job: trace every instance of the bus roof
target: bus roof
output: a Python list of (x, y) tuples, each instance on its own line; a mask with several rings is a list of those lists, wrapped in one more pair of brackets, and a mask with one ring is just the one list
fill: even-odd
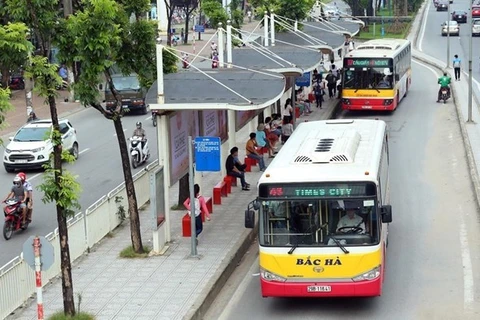
[(379, 120), (355, 119), (343, 119), (337, 120), (312, 121), (300, 123), (286, 143), (267, 168), (259, 180), (259, 184), (266, 183), (324, 182), (343, 181), (377, 181), (383, 142), (386, 132), (386, 122)]
[(356, 46), (355, 50), (348, 53), (345, 58), (367, 57), (372, 58), (393, 58), (405, 48), (410, 46), (410, 41), (405, 39), (390, 39), (377, 39), (368, 41), (360, 44)]

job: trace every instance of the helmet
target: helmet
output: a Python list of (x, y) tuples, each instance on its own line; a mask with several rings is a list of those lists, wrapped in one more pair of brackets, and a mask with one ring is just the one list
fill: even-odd
[(16, 176), (13, 181), (13, 184), (16, 186), (20, 186), (22, 185), (22, 181), (20, 177)]
[(22, 172), (19, 172), (16, 176), (20, 178), (23, 183), (26, 179), (26, 174)]
[(443, 74), (445, 76), (447, 76), (447, 71), (444, 71)]
[(136, 122), (136, 125), (137, 129), (141, 129), (142, 127), (142, 123), (140, 122)]

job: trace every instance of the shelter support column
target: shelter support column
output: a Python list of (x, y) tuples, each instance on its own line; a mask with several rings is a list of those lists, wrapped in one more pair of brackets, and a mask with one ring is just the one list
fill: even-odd
[[(236, 146), (236, 142), (237, 138), (236, 133), (236, 112), (233, 110), (228, 110), (228, 117), (227, 115), (228, 123), (228, 145), (227, 143), (228, 150), (224, 153), (221, 154), (223, 155), (227, 155), (228, 156), (230, 152), (230, 149)], [(226, 170), (224, 164), (226, 160), (225, 156), (222, 159), (221, 167), (222, 169), (222, 176), (226, 175)]]
[(170, 211), (170, 204), (169, 200), (170, 188), (170, 168), (169, 157), (170, 155), (168, 147), (169, 145), (168, 117), (166, 114), (162, 114), (160, 117), (159, 125), (157, 126), (158, 130), (158, 140), (159, 160), (159, 164), (163, 166), (164, 174), (164, 192), (165, 214), (165, 241), (167, 242), (171, 241)]

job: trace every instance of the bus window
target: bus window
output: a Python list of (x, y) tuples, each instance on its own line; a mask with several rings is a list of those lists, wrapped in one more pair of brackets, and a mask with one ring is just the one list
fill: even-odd
[[(375, 210), (376, 200), (372, 199), (344, 200), (314, 200), (292, 201), (264, 201), (260, 209), (261, 220), (260, 231), (260, 244), (268, 246), (290, 246), (294, 245), (305, 246), (315, 246), (336, 245), (330, 238), (335, 237), (349, 245), (370, 245), (378, 242), (378, 234), (379, 230), (375, 216)], [(361, 222), (362, 230), (341, 222), (348, 221), (347, 211), (350, 207), (355, 209), (354, 221)], [(343, 229), (338, 230), (341, 225)]]
[(345, 70), (344, 79), (344, 88), (349, 89), (393, 89), (392, 70), (389, 68), (363, 68), (350, 68)]

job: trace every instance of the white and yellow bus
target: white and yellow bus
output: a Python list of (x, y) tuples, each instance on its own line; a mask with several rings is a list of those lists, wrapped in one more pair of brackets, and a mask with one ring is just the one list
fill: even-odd
[[(381, 296), (384, 277), (388, 224), (393, 220), (389, 201), (389, 157), (387, 128), (385, 122), (378, 120), (326, 120), (301, 123), (263, 174), (258, 183), (258, 198), (251, 202), (245, 214), (245, 226), (252, 229), (255, 225), (255, 209), (258, 209), (259, 251), (262, 297), (323, 297), (346, 296)], [(338, 222), (347, 220), (347, 210), (356, 222), (352, 225)]]
[(345, 110), (395, 110), (402, 99), (406, 95), (411, 84), (411, 44), (409, 40), (401, 39), (375, 39), (358, 45), (355, 50), (348, 53), (343, 60), (342, 89), (342, 108)]

